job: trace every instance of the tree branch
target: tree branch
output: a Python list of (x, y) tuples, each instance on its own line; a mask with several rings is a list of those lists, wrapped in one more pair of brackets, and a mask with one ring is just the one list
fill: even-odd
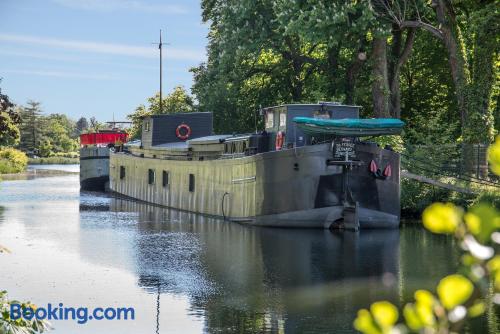
[(421, 28), (429, 32), (435, 36), (436, 37), (442, 40), (444, 39), (442, 32), (437, 28), (431, 25), (421, 21), (404, 21), (399, 24), (400, 28)]
[(399, 69), (406, 61), (407, 60), (411, 53), (416, 34), (416, 28), (410, 28), (407, 34), (407, 35), (404, 48), (400, 56), (398, 61), (396, 70), (399, 71)]

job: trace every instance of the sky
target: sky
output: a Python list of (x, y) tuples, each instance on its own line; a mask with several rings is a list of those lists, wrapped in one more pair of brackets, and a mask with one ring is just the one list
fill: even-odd
[(159, 91), (159, 49), (153, 43), (158, 42), (160, 28), (163, 33), (163, 95), (168, 94), (176, 85), (183, 85), (189, 92), (193, 81), (189, 69), (206, 60), (208, 25), (201, 23), (200, 2), (195, 0), (0, 0), (0, 72), (2, 93), (6, 94), (17, 104), (25, 104), (30, 99), (40, 102), (45, 114), (62, 113), (73, 119), (95, 116), (99, 121), (126, 121), (126, 115), (134, 111), (137, 106), (147, 102), (147, 98)]

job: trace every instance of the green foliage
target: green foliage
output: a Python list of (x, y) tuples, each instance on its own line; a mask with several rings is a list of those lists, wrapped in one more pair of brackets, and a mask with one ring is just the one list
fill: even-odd
[(182, 86), (176, 86), (170, 94), (163, 98), (161, 109), (160, 108), (160, 97), (158, 92), (155, 96), (149, 98), (147, 106), (141, 104), (141, 105), (137, 107), (134, 113), (128, 115), (127, 118), (132, 121), (132, 126), (129, 131), (131, 139), (135, 139), (140, 138), (142, 126), (142, 119), (147, 116), (155, 114), (164, 114), (181, 113), (192, 112), (196, 110), (193, 99), (185, 90)]
[(12, 146), (18, 144), (20, 136), (19, 125), (20, 121), (20, 117), (18, 111), (14, 108), (14, 104), (10, 100), (8, 96), (2, 93), (0, 88), (0, 146)]
[(464, 21), (465, 32), (469, 41), (468, 45), (471, 50), (469, 60), (471, 76), (466, 92), (467, 110), (466, 124), (463, 130), (463, 141), (471, 143), (488, 143), (492, 141), (494, 134), (494, 125), (493, 112), (496, 107), (495, 98), (498, 98), (500, 88), (498, 80), (500, 75), (499, 61), (500, 57), (500, 14), (497, 1), (486, 1), (480, 5), (473, 2), (469, 5), (470, 12), (461, 11), (458, 19)]
[(28, 161), (26, 154), (16, 149), (12, 148), (0, 148), (0, 174), (11, 173), (18, 173), (24, 171), (26, 168)]
[(401, 117), (407, 122), (403, 136), (406, 142), (415, 145), (432, 143), (434, 145), (454, 143), (460, 135), (460, 115), (457, 111), (454, 86), (448, 64), (442, 60), (446, 58), (446, 51), (441, 42), (425, 33), (418, 33), (414, 45), (412, 55), (403, 68), (401, 76), (401, 98), (402, 110)]
[(500, 210), (500, 191), (496, 190), (498, 191), (490, 190), (492, 191), (484, 191), (480, 193), (478, 197), (474, 199), (473, 204), (484, 203), (486, 203), (493, 207), (494, 207), (498, 210)]
[(378, 136), (370, 139), (370, 141), (376, 142), (380, 147), (384, 148), (388, 146), (396, 152), (400, 153), (405, 151), (405, 147), (404, 144), (403, 139), (401, 136), (397, 135), (387, 135), (383, 136)]
[[(440, 143), (454, 143), (459, 139), (468, 142), (488, 142), (492, 135), (494, 122), (498, 123), (500, 90), (499, 77), (498, 38), (499, 12), (494, 1), (475, 2), (462, 0), (456, 5), (444, 0), (428, 1), (319, 1), (264, 0), (231, 2), (203, 0), (203, 20), (210, 24), (208, 55), (207, 62), (192, 70), (194, 77), (193, 93), (197, 96), (201, 110), (214, 111), (214, 125), (217, 132), (248, 131), (254, 128), (255, 114), (259, 107), (295, 102), (305, 103), (320, 100), (334, 100), (363, 106), (362, 115), (369, 118), (380, 114), (378, 108), (374, 108), (376, 95), (382, 95), (385, 102), (396, 115), (400, 101), (401, 116), (408, 124), (404, 137), (405, 141), (417, 144)], [(409, 38), (411, 29), (402, 26), (404, 22), (415, 23), (416, 37), (413, 44)], [(373, 47), (376, 40), (388, 43), (378, 55)], [(408, 61), (402, 54), (408, 41)], [(438, 13), (438, 8), (445, 8), (442, 19)], [(377, 94), (373, 87), (380, 87)], [(382, 71), (378, 76), (374, 69)]]
[(20, 112), (22, 121), (20, 128), (21, 132), (21, 139), (19, 147), (24, 151), (31, 155), (35, 155), (47, 157), (55, 153), (66, 152), (71, 152), (77, 150), (79, 146), (78, 139), (79, 131), (77, 130), (76, 123), (65, 115), (61, 114), (52, 114), (45, 116), (40, 107), (40, 103), (33, 101), (28, 101), (27, 107), (23, 107)]
[(9, 113), (5, 112), (0, 112), (0, 146), (13, 146), (19, 143), (20, 133), (19, 129), (16, 123), (13, 122), (11, 117), (10, 117)]

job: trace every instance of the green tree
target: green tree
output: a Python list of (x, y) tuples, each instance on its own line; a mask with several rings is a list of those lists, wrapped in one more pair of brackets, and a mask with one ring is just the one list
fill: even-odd
[(47, 139), (51, 144), (51, 153), (66, 152), (72, 152), (78, 149), (78, 143), (76, 139), (78, 136), (78, 132), (76, 129), (76, 123), (65, 115), (61, 114), (51, 114), (43, 118), (44, 125), (43, 139)]
[(21, 119), (18, 111), (7, 95), (3, 94), (0, 87), (0, 146), (13, 146), (19, 143), (20, 136), (19, 125)]
[(130, 131), (131, 138), (139, 138), (141, 134), (142, 119), (146, 116), (163, 113), (164, 114), (179, 113), (192, 112), (196, 110), (193, 99), (182, 86), (176, 86), (172, 92), (163, 98), (162, 109), (160, 111), (160, 98), (159, 93), (152, 97), (148, 98), (148, 106), (142, 104), (136, 108), (136, 111), (126, 117), (132, 121), (132, 125), (129, 131)]
[(41, 103), (31, 100), (27, 101), (27, 106), (21, 107), (21, 120), (20, 131), (21, 135), (20, 146), (21, 150), (33, 154), (38, 154), (37, 149), (41, 139), (42, 139), (42, 132), (43, 128), (42, 123), (42, 111), (40, 107)]
[(76, 128), (79, 134), (85, 133), (88, 130), (89, 126), (87, 119), (85, 117), (81, 117), (76, 123)]

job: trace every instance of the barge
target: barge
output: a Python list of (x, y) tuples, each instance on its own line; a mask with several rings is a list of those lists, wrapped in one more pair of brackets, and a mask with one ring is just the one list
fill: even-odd
[(363, 137), (400, 133), (404, 123), (397, 119), (359, 120), (359, 107), (333, 103), (287, 104), (263, 109), (261, 113), (265, 120), (265, 130), (258, 133), (237, 135), (212, 135), (212, 113), (188, 113), (150, 116), (143, 119), (141, 141), (126, 143), (123, 152), (110, 152), (110, 190), (124, 196), (174, 209), (223, 218), (232, 221), (246, 224), (281, 227), (343, 228), (356, 230), (360, 228), (394, 228), (399, 226), (400, 214), (400, 155), (387, 147), (383, 148)]
[(119, 146), (127, 141), (129, 135), (125, 132), (120, 130), (101, 130), (95, 133), (80, 134), (80, 186), (82, 190), (100, 191), (104, 191), (109, 180), (109, 157), (110, 149), (114, 148), (117, 143)]

